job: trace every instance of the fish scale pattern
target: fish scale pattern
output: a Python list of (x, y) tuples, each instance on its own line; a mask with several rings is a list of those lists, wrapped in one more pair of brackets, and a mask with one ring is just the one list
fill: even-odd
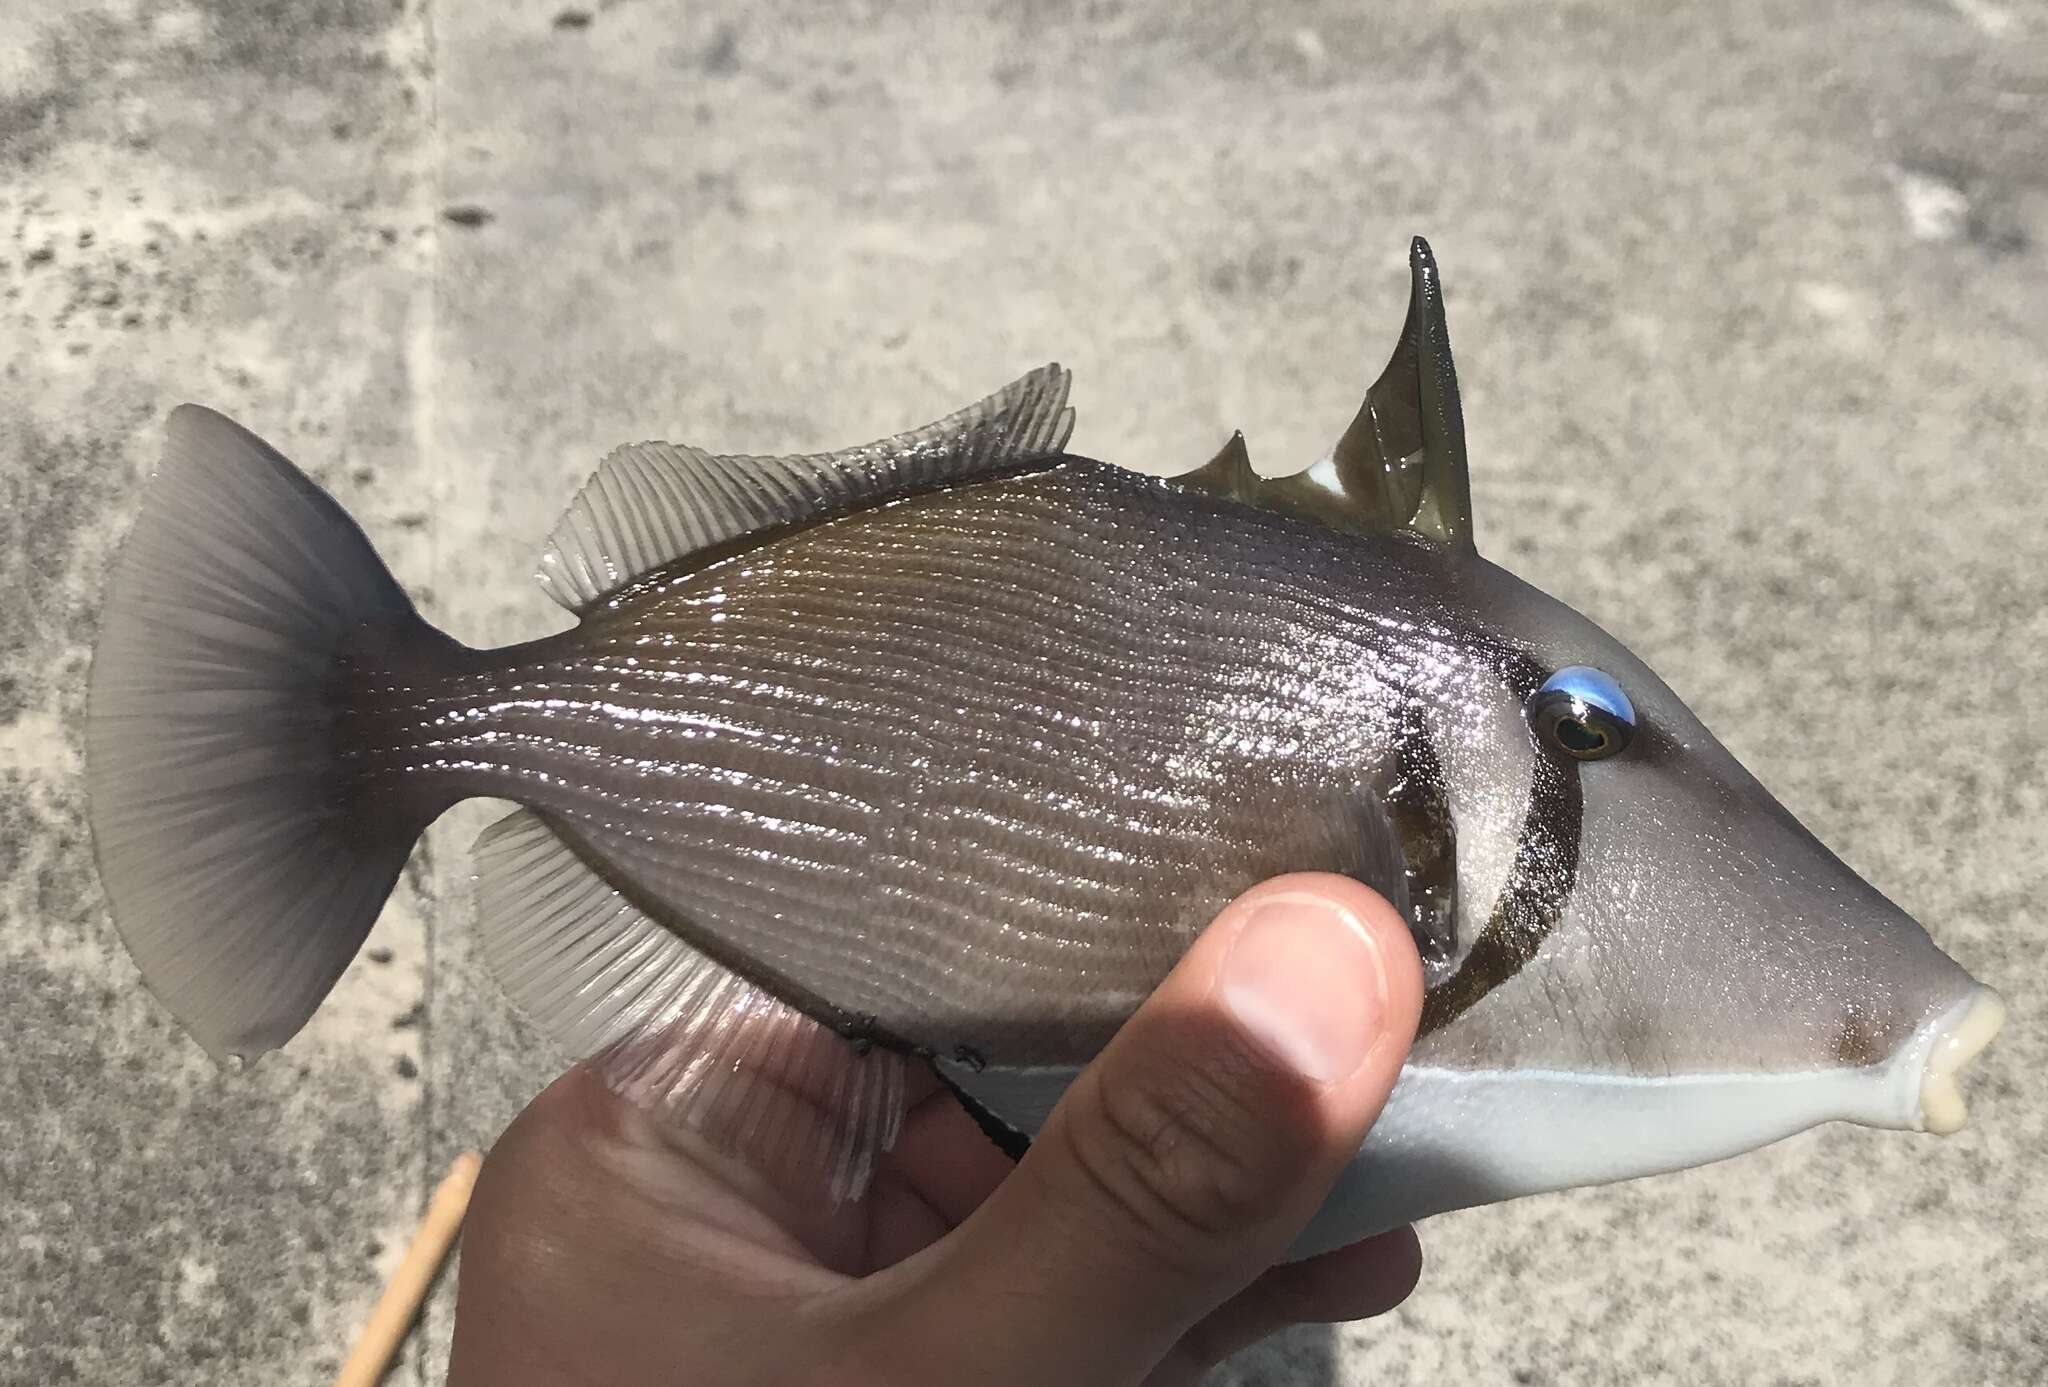
[[(1365, 622), (1342, 595), (1342, 541), (1097, 464), (959, 487), (815, 526), (698, 570), (640, 584), (569, 633), (497, 657), (411, 710), (377, 762), (383, 773), (445, 777), (446, 793), (502, 795), (541, 809), (610, 880), (677, 930), (816, 1015), (871, 1019), (882, 1036), (949, 1055), (962, 1048), (1004, 1063), (1062, 1063), (1091, 1054), (1167, 971), (1212, 912), (1248, 883), (1289, 869), (1345, 870), (1398, 894), (1401, 870), (1375, 796), (1370, 718), (1303, 710), (1364, 710), (1387, 697)], [(1277, 562), (1302, 568), (1289, 582), (1216, 583)], [(1335, 572), (1267, 528), (1326, 544)], [(1303, 660), (1303, 651), (1334, 643), (1348, 658)]]

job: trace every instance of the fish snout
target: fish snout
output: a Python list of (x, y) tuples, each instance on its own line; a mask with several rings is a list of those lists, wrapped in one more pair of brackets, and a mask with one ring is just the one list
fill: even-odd
[(2000, 994), (1978, 983), (1960, 1002), (1927, 1021), (1900, 1059), (1908, 1079), (1917, 1079), (1919, 1129), (1942, 1135), (1952, 1134), (1964, 1127), (1968, 1113), (1957, 1078), (1962, 1069), (1994, 1039), (2004, 1023), (2007, 1010)]

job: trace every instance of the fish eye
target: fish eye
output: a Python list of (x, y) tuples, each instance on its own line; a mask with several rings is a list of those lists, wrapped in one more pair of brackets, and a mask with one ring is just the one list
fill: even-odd
[(1573, 759), (1591, 761), (1614, 756), (1626, 748), (1636, 729), (1637, 717), (1632, 704), (1617, 682), (1603, 671), (1587, 666), (1568, 666), (1555, 671), (1533, 695), (1527, 707), (1531, 723), (1546, 741)]

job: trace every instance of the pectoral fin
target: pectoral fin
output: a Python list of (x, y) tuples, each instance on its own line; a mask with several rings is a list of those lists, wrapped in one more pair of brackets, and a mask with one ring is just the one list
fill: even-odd
[(1247, 855), (1237, 863), (1241, 879), (1230, 886), (1233, 896), (1272, 876), (1303, 871), (1328, 872), (1351, 877), (1386, 896), (1404, 918), (1412, 919), (1407, 866), (1400, 835), (1379, 794), (1362, 778), (1284, 762), (1251, 764), (1235, 772), (1219, 807), (1218, 826), (1222, 840), (1248, 845)]

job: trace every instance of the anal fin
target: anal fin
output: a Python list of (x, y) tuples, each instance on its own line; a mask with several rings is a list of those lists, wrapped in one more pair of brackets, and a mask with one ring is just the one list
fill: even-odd
[(863, 1195), (877, 1155), (893, 1145), (903, 1114), (908, 1058), (880, 1047), (861, 1050), (831, 1029), (706, 956), (610, 886), (537, 813), (521, 808), (478, 838), (480, 936), (487, 965), (521, 1011), (571, 1055), (586, 1060), (623, 1097), (693, 1130), (799, 1196), (822, 1188), (834, 1204)]

